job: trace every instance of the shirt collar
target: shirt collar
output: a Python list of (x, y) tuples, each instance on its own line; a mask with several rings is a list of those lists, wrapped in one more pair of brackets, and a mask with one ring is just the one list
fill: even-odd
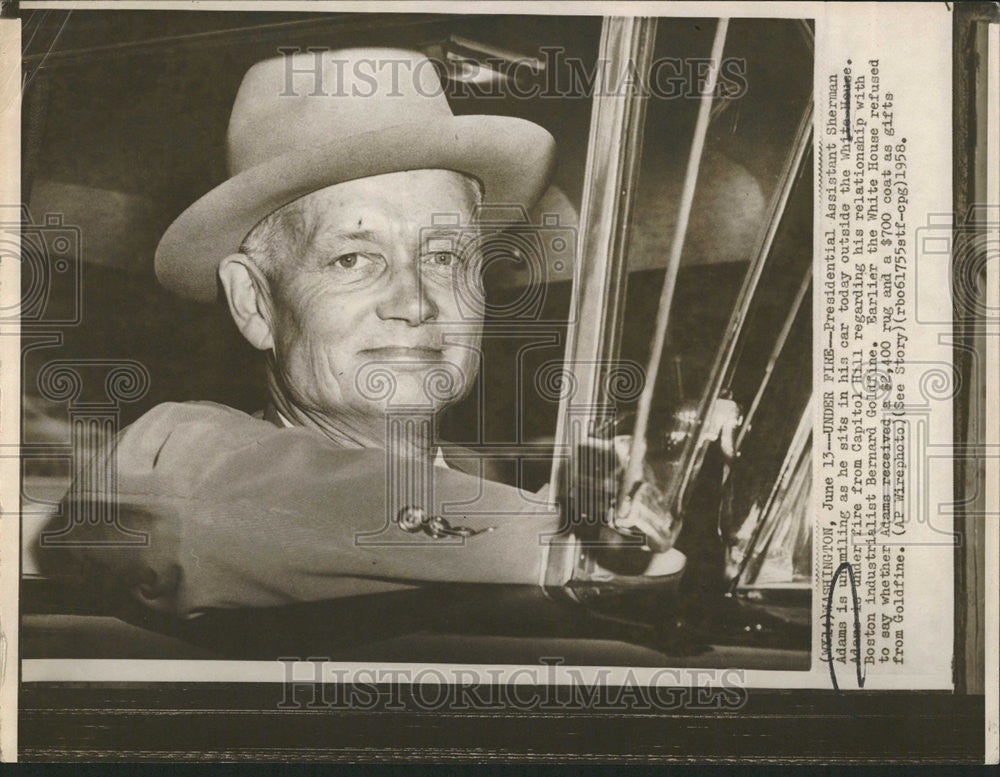
[[(438, 445), (434, 458), (434, 465), (447, 469), (451, 468), (448, 464), (443, 454), (443, 449)], [(274, 414), (283, 426), (290, 428), (296, 426), (290, 421), (273, 405), (269, 405), (269, 408), (273, 409)], [(268, 415), (265, 411), (265, 417)]]

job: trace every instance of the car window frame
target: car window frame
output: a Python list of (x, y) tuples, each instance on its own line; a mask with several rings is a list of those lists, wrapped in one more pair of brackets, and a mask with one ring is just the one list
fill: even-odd
[[(641, 161), (647, 101), (638, 78), (625, 90), (619, 89), (630, 69), (647, 73), (655, 47), (657, 19), (649, 17), (604, 17), (598, 59), (603, 65), (595, 84), (583, 190), (563, 373), (568, 384), (560, 400), (549, 489), (557, 505), (570, 503), (572, 456), (596, 425), (615, 411), (609, 391), (619, 358), (635, 187)], [(698, 404), (696, 424), (686, 439), (676, 477), (669, 487), (680, 505), (703, 460), (706, 448), (701, 444), (701, 427), (726, 382), (755, 291), (797, 179), (804, 174), (813, 140), (813, 98), (811, 90), (797, 124), (795, 135), (758, 232), (750, 262)], [(540, 583), (549, 596), (565, 596), (565, 585), (572, 579), (581, 544), (564, 519), (560, 533), (547, 538)], [(811, 29), (803, 22), (804, 37), (810, 47), (814, 44)]]

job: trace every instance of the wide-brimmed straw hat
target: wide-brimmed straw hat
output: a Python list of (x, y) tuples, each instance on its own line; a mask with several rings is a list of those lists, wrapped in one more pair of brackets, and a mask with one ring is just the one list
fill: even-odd
[(365, 177), (413, 169), (447, 169), (473, 176), (483, 185), (484, 203), (517, 205), (529, 210), (544, 192), (551, 175), (555, 151), (554, 139), (544, 128), (523, 119), (485, 115), (454, 116), (432, 63), (419, 52), (390, 49), (350, 49), (334, 51), (311, 51), (259, 62), (246, 73), (235, 99), (227, 135), (229, 178), (185, 210), (164, 233), (155, 254), (155, 274), (165, 287), (185, 297), (209, 303), (217, 297), (217, 268), (222, 259), (236, 251), (249, 231), (265, 216), (300, 197), (333, 184)]

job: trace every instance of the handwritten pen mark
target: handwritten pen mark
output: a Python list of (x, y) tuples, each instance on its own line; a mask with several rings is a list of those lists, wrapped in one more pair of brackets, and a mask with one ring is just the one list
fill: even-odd
[(845, 128), (847, 141), (851, 143), (852, 139), (850, 116), (851, 96), (851, 77), (845, 74), (844, 78), (845, 100)]
[[(832, 652), (832, 612), (834, 592), (840, 575), (846, 570), (851, 589), (854, 615), (854, 637), (857, 653), (855, 664), (857, 684), (858, 688), (863, 688), (865, 683), (865, 677), (861, 664), (861, 640), (860, 607), (853, 568), (849, 562), (842, 562), (835, 571), (831, 580), (827, 598), (825, 620), (825, 630), (827, 659), (832, 685), (839, 699), (843, 700), (836, 674)], [(851, 710), (845, 706), (846, 711), (853, 717), (860, 717)]]

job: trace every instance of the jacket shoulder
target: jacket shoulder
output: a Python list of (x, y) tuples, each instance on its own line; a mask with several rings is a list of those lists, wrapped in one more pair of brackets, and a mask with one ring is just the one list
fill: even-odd
[(155, 406), (121, 432), (115, 445), (118, 464), (122, 475), (127, 478), (160, 472), (160, 475), (185, 473), (189, 477), (204, 471), (207, 464), (220, 454), (254, 445), (276, 429), (272, 424), (230, 407), (212, 402), (193, 401), (189, 402), (168, 402)]
[(152, 435), (165, 434), (180, 426), (202, 426), (232, 430), (262, 431), (271, 424), (244, 412), (222, 404), (208, 401), (189, 401), (187, 402), (166, 402), (155, 406), (126, 428), (126, 432)]
[(253, 439), (274, 428), (271, 424), (241, 411), (218, 403), (203, 401), (166, 402), (152, 408), (125, 429), (118, 445), (131, 449), (135, 446), (146, 446), (161, 443), (180, 432), (187, 437), (197, 437), (203, 435), (221, 435), (225, 438), (238, 438)]

